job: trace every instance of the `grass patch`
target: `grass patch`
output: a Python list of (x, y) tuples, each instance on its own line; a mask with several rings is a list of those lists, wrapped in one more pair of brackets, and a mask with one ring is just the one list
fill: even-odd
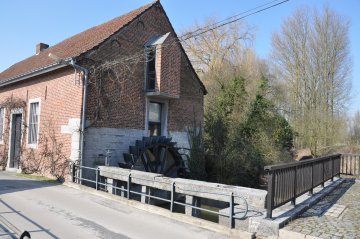
[(58, 183), (56, 184), (60, 183), (55, 179), (53, 179), (43, 176), (33, 175), (29, 174), (17, 173), (16, 176), (21, 177), (27, 178), (40, 181), (51, 183)]

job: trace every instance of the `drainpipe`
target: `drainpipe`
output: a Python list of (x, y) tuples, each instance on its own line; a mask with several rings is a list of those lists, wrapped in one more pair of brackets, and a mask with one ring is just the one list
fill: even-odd
[[(84, 143), (85, 128), (86, 112), (87, 94), (88, 82), (89, 74), (89, 70), (84, 67), (81, 66), (76, 64), (74, 59), (71, 58), (63, 59), (51, 53), (49, 53), (48, 57), (51, 58), (56, 61), (60, 64), (69, 65), (73, 67), (74, 69), (82, 71), (84, 73), (83, 88), (83, 98), (82, 111), (81, 122), (81, 126), (80, 153), (80, 166), (84, 165), (83, 164)], [(82, 176), (82, 171), (80, 168), (80, 179)], [(80, 182), (81, 184), (81, 179)]]
[[(86, 113), (87, 93), (88, 83), (89, 73), (88, 69), (85, 68), (79, 65), (78, 66), (72, 58), (68, 64), (72, 66), (76, 69), (81, 71), (84, 73), (83, 88), (83, 100), (82, 109), (81, 124), (81, 128), (80, 153), (80, 166), (84, 165), (83, 164), (84, 144), (85, 129)], [(80, 168), (80, 178), (82, 178), (82, 171)], [(80, 182), (81, 184), (81, 179)]]

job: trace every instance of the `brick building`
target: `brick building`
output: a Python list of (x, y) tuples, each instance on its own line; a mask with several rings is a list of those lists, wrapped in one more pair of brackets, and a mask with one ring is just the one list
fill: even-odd
[[(100, 156), (110, 152), (111, 156), (110, 165), (116, 165), (123, 160), (123, 153), (129, 151), (129, 146), (144, 136), (161, 135), (171, 137), (181, 146), (188, 146), (186, 129), (193, 126), (195, 121), (198, 125), (203, 123), (203, 98), (206, 90), (193, 69), (160, 2), (157, 1), (71, 37), (51, 47), (42, 43), (36, 45), (36, 54), (14, 65), (0, 73), (0, 151), (2, 165), (9, 169), (19, 170), (27, 159), (27, 167), (34, 167), (30, 160), (45, 157), (44, 148), (52, 153), (61, 151), (61, 155), (73, 161), (82, 159), (82, 165), (94, 166)], [(48, 137), (42, 141), (43, 134)]]

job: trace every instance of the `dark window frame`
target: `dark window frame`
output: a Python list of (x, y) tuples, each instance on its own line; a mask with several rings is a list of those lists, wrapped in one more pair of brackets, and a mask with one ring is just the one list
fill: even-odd
[(146, 47), (146, 90), (149, 91), (155, 91), (156, 87), (156, 58), (157, 54), (156, 50), (156, 46), (148, 46), (150, 47)]

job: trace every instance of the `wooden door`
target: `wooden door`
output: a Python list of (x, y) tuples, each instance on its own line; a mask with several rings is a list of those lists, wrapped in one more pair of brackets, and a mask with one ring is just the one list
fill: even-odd
[(11, 137), (10, 158), (10, 163), (9, 167), (12, 168), (19, 168), (20, 157), (21, 151), (21, 138), (22, 118), (22, 114), (13, 114), (12, 117)]

